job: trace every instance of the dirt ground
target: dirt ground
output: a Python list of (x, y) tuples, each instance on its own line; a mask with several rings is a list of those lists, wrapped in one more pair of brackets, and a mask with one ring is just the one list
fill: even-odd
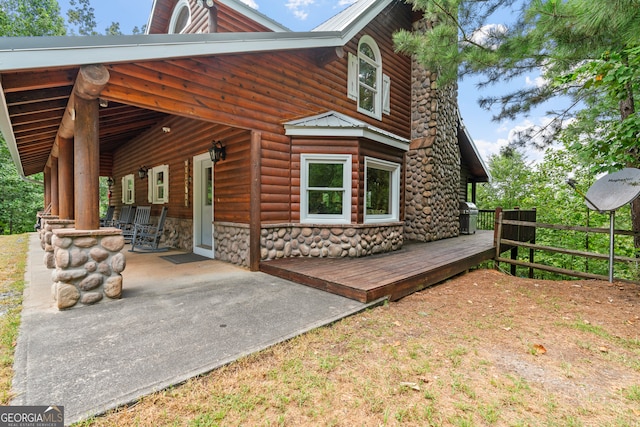
[(493, 270), (476, 270), (397, 301), (380, 306), (276, 346), (176, 388), (155, 394), (133, 406), (92, 421), (93, 425), (202, 425), (379, 426), (385, 425), (522, 426), (640, 426), (640, 286), (593, 281), (545, 281), (515, 278)]

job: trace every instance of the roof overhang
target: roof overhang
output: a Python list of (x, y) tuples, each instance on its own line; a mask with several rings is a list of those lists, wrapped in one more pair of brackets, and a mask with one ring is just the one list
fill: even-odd
[(285, 134), (291, 136), (322, 137), (365, 138), (405, 151), (409, 151), (410, 140), (388, 132), (364, 122), (334, 111), (324, 113), (297, 120), (291, 121), (284, 124)]
[(457, 128), (458, 140), (461, 154), (476, 182), (489, 182), (491, 178), (490, 172), (483, 160), (461, 117), (458, 112), (458, 130)]

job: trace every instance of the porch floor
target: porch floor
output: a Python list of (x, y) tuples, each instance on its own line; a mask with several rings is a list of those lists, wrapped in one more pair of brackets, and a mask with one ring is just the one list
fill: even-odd
[(493, 231), (479, 231), (472, 235), (466, 235), (427, 243), (413, 242), (405, 242), (402, 249), (394, 252), (358, 258), (289, 258), (260, 262), (260, 270), (272, 275), (363, 302), (369, 302), (385, 297), (395, 300), (452, 277), (496, 256), (493, 238)]

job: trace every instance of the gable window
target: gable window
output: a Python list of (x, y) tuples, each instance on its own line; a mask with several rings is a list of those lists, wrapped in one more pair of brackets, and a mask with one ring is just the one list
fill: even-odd
[(400, 165), (395, 163), (366, 157), (365, 160), (365, 223), (399, 221), (400, 178)]
[(189, 7), (188, 0), (179, 0), (174, 9), (171, 18), (169, 26), (169, 34), (181, 34), (187, 27), (191, 21), (191, 12)]
[(135, 183), (133, 174), (129, 174), (122, 177), (122, 204), (133, 204), (135, 201)]
[(168, 165), (161, 165), (148, 170), (148, 200), (150, 203), (157, 204), (167, 203), (169, 200), (169, 169)]
[(383, 118), (381, 113), (390, 114), (390, 77), (382, 74), (382, 62), (380, 50), (372, 37), (366, 35), (361, 38), (359, 42), (357, 56), (349, 53), (348, 74), (348, 96), (357, 101), (357, 111), (379, 119)]
[(316, 223), (339, 224), (350, 223), (351, 217), (351, 179), (352, 159), (351, 155), (326, 155), (305, 154), (301, 156), (301, 198), (301, 223)]

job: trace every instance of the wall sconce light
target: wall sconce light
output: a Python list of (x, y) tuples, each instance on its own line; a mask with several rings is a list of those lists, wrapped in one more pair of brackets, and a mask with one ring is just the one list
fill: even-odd
[(225, 160), (226, 158), (226, 149), (222, 144), (220, 141), (213, 141), (212, 146), (209, 150), (210, 157), (212, 161), (214, 164), (221, 160)]
[(114, 183), (114, 180), (110, 175), (107, 179), (107, 184), (110, 189), (112, 187)]
[(167, 126), (166, 126), (162, 127), (163, 134), (164, 133), (169, 133), (171, 132), (171, 128)]
[(138, 171), (138, 175), (140, 179), (144, 179), (148, 176), (147, 175), (149, 168), (145, 166), (141, 166), (139, 170)]

